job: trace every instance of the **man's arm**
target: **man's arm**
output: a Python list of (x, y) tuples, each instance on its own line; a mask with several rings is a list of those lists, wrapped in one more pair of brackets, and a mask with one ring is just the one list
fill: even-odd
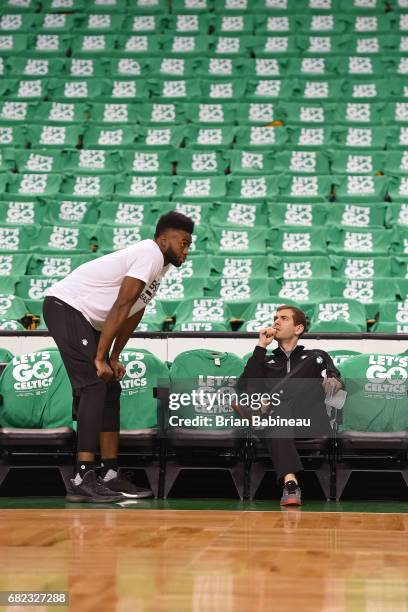
[(120, 329), (115, 339), (114, 345), (109, 360), (109, 364), (113, 372), (115, 379), (119, 381), (122, 379), (125, 373), (125, 369), (119, 360), (122, 351), (131, 335), (138, 325), (143, 316), (145, 308), (137, 312), (126, 320)]
[(109, 313), (103, 326), (101, 335), (99, 341), (95, 361), (98, 376), (104, 380), (109, 380), (112, 375), (112, 371), (107, 362), (107, 358), (113, 341), (128, 318), (129, 311), (141, 294), (146, 283), (139, 279), (125, 276), (119, 291), (118, 296)]

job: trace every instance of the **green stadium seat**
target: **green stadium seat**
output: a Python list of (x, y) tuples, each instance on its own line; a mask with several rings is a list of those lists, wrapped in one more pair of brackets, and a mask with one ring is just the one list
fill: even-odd
[(367, 327), (367, 320), (365, 308), (360, 302), (342, 299), (333, 299), (329, 300), (323, 300), (316, 304), (309, 330), (311, 333), (322, 332), (365, 332)]
[(225, 279), (242, 279), (246, 280), (251, 279), (265, 279), (268, 274), (268, 259), (264, 256), (251, 256), (241, 257), (219, 256), (211, 256), (209, 264), (216, 277), (221, 277)]
[(43, 173), (41, 174), (29, 173), (23, 174), (9, 174), (7, 178), (8, 186), (8, 193), (20, 198), (23, 197), (54, 197), (59, 191), (62, 181), (62, 175), (54, 174), (49, 174)]
[(358, 126), (354, 126), (352, 127), (340, 127), (333, 133), (334, 135), (333, 145), (344, 148), (349, 148), (353, 149), (360, 148), (364, 149), (364, 152), (371, 149), (384, 149), (386, 145), (387, 132), (384, 127)]
[(98, 225), (94, 231), (98, 245), (98, 252), (102, 251), (105, 253), (125, 248), (140, 241), (151, 237), (153, 233), (153, 228), (150, 226), (116, 225), (118, 226)]
[(233, 141), (235, 133), (235, 127), (200, 127), (190, 126), (185, 129), (185, 145), (190, 149), (206, 149), (210, 148), (211, 150), (225, 148), (229, 148)]
[(37, 238), (36, 230), (33, 225), (32, 227), (24, 226), (10, 226), (4, 225), (0, 227), (0, 252), (8, 253), (8, 254), (28, 251), (35, 242)]
[(228, 166), (228, 162), (221, 151), (208, 151), (187, 149), (183, 150), (181, 149), (171, 155), (172, 159), (177, 161), (177, 174), (186, 175), (222, 175)]
[[(307, 122), (308, 127), (295, 127), (290, 130), (290, 148), (295, 149), (314, 150), (318, 151), (320, 146), (325, 151), (334, 145), (334, 136), (332, 126), (321, 126), (321, 124), (316, 122), (317, 125), (312, 124), (312, 128)], [(312, 107), (307, 106), (305, 112), (309, 111), (317, 118), (324, 116), (323, 112), (319, 113), (315, 112)]]
[(143, 105), (135, 105), (127, 102), (123, 102), (96, 102), (92, 103), (89, 109), (89, 116), (93, 123), (89, 128), (100, 128), (102, 123), (112, 127), (125, 128), (125, 124), (137, 123), (138, 117), (138, 108), (143, 109)]
[(26, 274), (29, 262), (30, 256), (29, 254), (7, 253), (0, 253), (0, 281), (2, 277), (15, 276), (21, 276)]
[(12, 200), (5, 199), (1, 202), (0, 211), (0, 224), (3, 225), (12, 224), (30, 226), (40, 226), (43, 221), (45, 212), (45, 203), (40, 200), (26, 201), (20, 198), (20, 193), (17, 198)]
[(226, 178), (220, 176), (190, 177), (185, 177), (179, 176), (176, 180), (174, 191), (174, 198), (183, 201), (190, 201), (196, 199), (212, 201), (222, 200), (226, 194)]
[(330, 263), (332, 270), (333, 277), (349, 279), (366, 279), (388, 277), (392, 276), (390, 258), (378, 256), (370, 257), (343, 256), (330, 255)]
[(366, 306), (367, 319), (374, 319), (378, 312), (379, 304), (386, 301), (392, 302), (396, 300), (399, 290), (398, 285), (394, 278), (378, 278), (374, 279), (333, 279), (331, 286), (331, 293), (333, 297), (341, 297), (356, 300)]
[(157, 199), (169, 200), (174, 188), (172, 177), (151, 175), (142, 176), (137, 175), (133, 176), (119, 176), (115, 186), (115, 198), (132, 201), (136, 200)]
[(276, 177), (264, 176), (248, 176), (243, 177), (237, 176), (233, 176), (228, 180), (227, 195), (228, 199), (234, 202), (247, 201), (262, 201), (266, 199), (277, 199), (278, 195), (278, 186)]
[(272, 252), (282, 256), (285, 254), (292, 255), (296, 254), (309, 255), (321, 255), (327, 253), (326, 240), (326, 228), (317, 226), (308, 228), (288, 226), (287, 228), (274, 228), (270, 230), (268, 238)]
[(366, 101), (362, 102), (352, 101), (338, 103), (332, 116), (338, 125), (368, 127), (372, 124), (380, 124), (384, 110), (384, 106), (382, 103), (378, 103)]
[(248, 127), (241, 127), (237, 129), (236, 136), (236, 142), (237, 148), (247, 149), (252, 150), (278, 148), (284, 146), (288, 138), (288, 133), (284, 127), (270, 127), (262, 125), (255, 125)]
[(287, 256), (281, 257), (273, 255), (269, 255), (268, 264), (270, 276), (277, 279), (291, 280), (304, 279), (331, 279), (330, 259), (326, 256)]
[(268, 231), (264, 229), (253, 228), (249, 229), (230, 229), (227, 227), (215, 227), (210, 238), (210, 247), (214, 253), (220, 255), (224, 254), (247, 255), (266, 254), (266, 242), (268, 235)]
[(176, 323), (173, 329), (175, 331), (231, 331), (230, 322), (232, 315), (230, 308), (226, 302), (219, 298), (210, 298), (209, 297), (192, 299), (188, 298), (181, 303), (174, 312)]
[(262, 151), (232, 150), (226, 152), (230, 160), (230, 168), (231, 174), (235, 177), (238, 175), (248, 175), (252, 176), (257, 175), (264, 175), (273, 174), (274, 168), (276, 167), (274, 157), (272, 153)]
[(204, 294), (209, 297), (220, 298), (229, 302), (243, 301), (248, 302), (256, 301), (262, 299), (265, 295), (265, 280), (260, 278), (245, 278), (241, 277), (237, 278), (223, 276), (220, 278), (212, 278), (208, 279)]
[(328, 153), (312, 151), (296, 151), (295, 150), (278, 153), (274, 161), (274, 170), (277, 172), (295, 174), (318, 174), (329, 175), (329, 158), (327, 154)]
[[(37, 122), (42, 123), (46, 120), (49, 129), (52, 124), (69, 124), (81, 124), (86, 120), (87, 106), (85, 103), (75, 102), (58, 102), (54, 101), (46, 102), (43, 101), (38, 104), (34, 119)], [(82, 134), (83, 129), (74, 132), (74, 138), (68, 141), (70, 146), (76, 146), (78, 138)], [(50, 136), (45, 133), (43, 137), (45, 143), (43, 146), (49, 147)], [(36, 141), (40, 145), (42, 145), (40, 136), (35, 131)], [(31, 144), (35, 147), (35, 142)], [(65, 146), (64, 141), (61, 145)]]
[(26, 146), (28, 139), (27, 130), (25, 126), (7, 125), (0, 125), (0, 149), (5, 148), (22, 148)]
[[(84, 263), (91, 260), (94, 256), (92, 254), (86, 255), (71, 255), (65, 256), (48, 255), (39, 253), (30, 256), (27, 268), (27, 274), (42, 278), (49, 277), (57, 278), (55, 277), (64, 277), (76, 268)], [(16, 255), (12, 257), (23, 257), (27, 259), (29, 257)], [(23, 279), (28, 280), (29, 276)]]
[(109, 174), (113, 175), (119, 173), (122, 168), (121, 158), (118, 152), (114, 152), (95, 149), (80, 149), (82, 150), (68, 152), (65, 161), (65, 172), (71, 174), (89, 174), (93, 175), (100, 174)]
[(89, 253), (92, 248), (92, 242), (94, 231), (93, 227), (85, 225), (75, 226), (52, 225), (52, 226), (43, 225), (39, 231), (36, 243), (31, 242), (31, 250), (47, 253), (63, 253), (72, 254)]
[[(224, 124), (233, 124), (236, 118), (236, 108), (234, 104), (224, 102), (217, 98), (221, 97), (220, 93), (218, 95), (211, 96), (211, 92), (203, 95), (209, 95), (209, 99), (205, 98), (202, 102), (198, 103), (193, 102), (185, 107), (186, 111), (186, 117), (188, 121), (194, 124), (213, 125), (218, 126)], [(243, 92), (236, 95), (239, 100), (242, 96)], [(218, 84), (218, 81), (214, 81), (213, 84)]]
[(278, 203), (272, 202), (268, 204), (268, 213), (269, 225), (274, 228), (282, 228), (282, 226), (293, 226), (307, 227), (324, 226), (328, 218), (331, 220), (333, 213), (331, 209), (335, 207), (328, 204), (313, 203), (304, 203), (300, 204), (294, 203)]
[(392, 231), (381, 229), (368, 229), (364, 228), (352, 229), (347, 229), (331, 227), (327, 232), (328, 246), (329, 251), (336, 254), (345, 255), (353, 254), (358, 255), (383, 256), (388, 253), (392, 242), (394, 243)]
[(322, 279), (300, 279), (290, 280), (284, 279), (280, 280), (274, 279), (269, 279), (269, 292), (271, 296), (278, 296), (282, 300), (293, 300), (299, 304), (317, 302), (328, 299), (330, 295), (330, 281), (322, 282)]
[(18, 173), (22, 174), (35, 173), (63, 173), (65, 165), (65, 157), (64, 152), (52, 150), (50, 151), (41, 149), (37, 150), (15, 150), (15, 159)]
[(55, 198), (46, 200), (46, 208), (43, 220), (44, 224), (53, 225), (64, 225), (77, 226), (78, 224), (91, 225), (95, 224), (98, 219), (98, 202), (92, 199), (83, 200), (79, 197), (58, 194)]
[(0, 317), (4, 320), (18, 320), (24, 317), (27, 313), (27, 308), (25, 302), (19, 297), (14, 294), (0, 294)]
[(47, 289), (57, 282), (58, 278), (49, 276), (24, 276), (17, 284), (16, 291), (16, 295), (24, 300), (43, 300), (45, 297), (45, 293)]
[[(271, 124), (275, 121), (277, 121), (279, 117), (283, 117), (283, 112), (279, 110), (279, 109), (275, 103), (269, 101), (265, 102), (257, 101), (259, 102), (243, 102), (237, 105), (237, 120), (239, 125), (246, 124), (262, 125)], [(241, 138), (246, 138), (247, 132), (243, 133)]]
[(125, 202), (119, 202), (103, 201), (100, 207), (100, 214), (99, 225), (120, 226), (126, 226), (139, 227), (145, 225), (153, 225), (153, 216), (155, 216), (154, 210), (155, 206), (154, 204), (149, 204)]
[(357, 351), (346, 349), (338, 349), (336, 350), (329, 350), (328, 352), (331, 357), (336, 368), (341, 370), (342, 364), (353, 356), (361, 354)]
[(351, 227), (376, 228), (383, 228), (384, 224), (386, 209), (386, 203), (368, 204), (364, 206), (360, 204), (347, 204), (333, 203), (329, 214), (330, 224), (339, 227)]
[(54, 125), (32, 125), (27, 130), (27, 138), (32, 148), (47, 148), (55, 147), (59, 149), (69, 148), (73, 148), (77, 146), (79, 139), (83, 132), (83, 128), (79, 125)]
[(331, 158), (331, 168), (333, 174), (364, 175), (378, 174), (383, 173), (385, 162), (385, 158), (383, 154), (378, 152), (372, 153), (363, 153), (358, 150), (354, 152), (343, 152), (337, 151), (332, 153)]

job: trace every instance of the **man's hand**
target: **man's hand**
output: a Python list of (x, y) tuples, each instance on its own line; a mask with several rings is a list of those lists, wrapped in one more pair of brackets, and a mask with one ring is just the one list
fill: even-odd
[(103, 381), (107, 382), (112, 378), (113, 374), (113, 372), (111, 368), (105, 360), (103, 360), (95, 359), (94, 363), (96, 368), (97, 376), (103, 380)]
[(270, 345), (274, 338), (276, 333), (276, 329), (272, 327), (268, 327), (266, 328), (261, 328), (259, 333), (259, 337), (258, 346), (262, 346), (260, 347), (265, 348)]
[(329, 377), (331, 378), (326, 378), (323, 383), (323, 387), (326, 395), (332, 390), (332, 395), (335, 395), (342, 387), (342, 383), (337, 379), (333, 377)]
[(117, 358), (113, 357), (111, 357), (109, 361), (109, 364), (113, 372), (113, 375), (118, 382), (122, 379), (126, 372), (125, 368), (121, 362)]

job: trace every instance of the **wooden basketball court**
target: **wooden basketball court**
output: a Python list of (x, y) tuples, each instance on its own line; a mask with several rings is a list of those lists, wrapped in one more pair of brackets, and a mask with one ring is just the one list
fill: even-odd
[[(93, 509), (0, 509), (0, 555), (2, 566), (0, 590), (69, 591), (71, 609), (76, 611), (131, 612), (268, 612), (272, 611), (399, 612), (408, 611), (408, 513), (310, 512), (299, 509), (270, 511), (137, 509), (112, 507)], [(2, 610), (49, 609), (3, 607)]]

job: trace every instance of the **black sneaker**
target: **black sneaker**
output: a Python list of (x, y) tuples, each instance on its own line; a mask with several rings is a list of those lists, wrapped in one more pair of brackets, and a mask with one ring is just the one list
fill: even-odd
[(142, 488), (135, 485), (130, 481), (131, 473), (127, 473), (108, 480), (103, 480), (100, 476), (98, 479), (99, 482), (103, 483), (108, 490), (112, 493), (121, 493), (125, 498), (139, 499), (153, 496), (152, 490), (148, 489)]
[(72, 478), (70, 481), (70, 489), (67, 493), (66, 500), (71, 503), (82, 503), (86, 502), (93, 503), (109, 503), (119, 501), (123, 499), (122, 495), (116, 494), (104, 486), (100, 485), (97, 480), (95, 471), (89, 470), (84, 476), (81, 483), (78, 486)]

